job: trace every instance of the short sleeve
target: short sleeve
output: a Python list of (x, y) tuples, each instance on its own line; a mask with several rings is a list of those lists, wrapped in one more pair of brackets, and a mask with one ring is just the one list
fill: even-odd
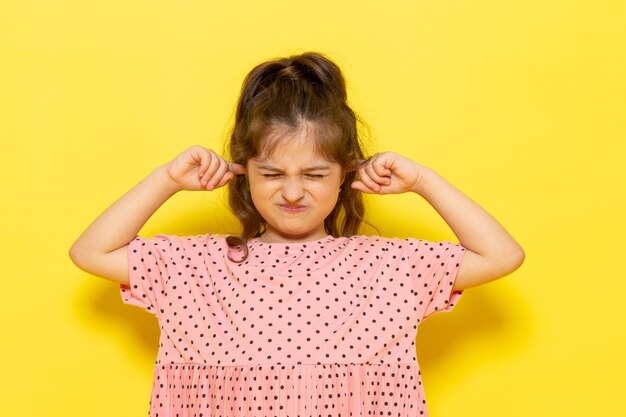
[(120, 284), (120, 291), (122, 299), (125, 304), (133, 305), (141, 308), (152, 314), (157, 315), (163, 300), (168, 279), (172, 274), (172, 266), (175, 262), (171, 255), (180, 247), (177, 236), (160, 234), (150, 238), (138, 236), (128, 244), (129, 285)]
[(466, 249), (462, 245), (446, 241), (432, 242), (425, 240), (414, 240), (408, 239), (410, 245), (411, 279), (414, 293), (417, 302), (418, 316), (420, 322), (436, 313), (449, 311), (458, 303), (463, 291), (452, 291), (455, 280), (464, 254)]

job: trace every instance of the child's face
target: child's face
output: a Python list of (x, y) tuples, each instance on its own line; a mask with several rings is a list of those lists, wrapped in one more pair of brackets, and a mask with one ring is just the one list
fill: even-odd
[(256, 208), (267, 224), (266, 231), (260, 240), (267, 242), (302, 242), (320, 239), (327, 236), (324, 227), (324, 220), (332, 211), (337, 201), (340, 186), (344, 177), (341, 166), (337, 163), (329, 161), (317, 153), (313, 141), (297, 133), (294, 137), (288, 137), (275, 146), (271, 154), (265, 159), (263, 155), (259, 158), (250, 159), (247, 164), (247, 175), (252, 199)]

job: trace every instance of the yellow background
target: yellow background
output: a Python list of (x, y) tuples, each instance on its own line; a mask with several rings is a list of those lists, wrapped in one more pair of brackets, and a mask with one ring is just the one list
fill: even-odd
[[(350, 103), (370, 127), (368, 151), (394, 150), (436, 170), (497, 218), (526, 249), (525, 265), (508, 277), (468, 291), (453, 312), (438, 315), (420, 327), (418, 352), (431, 416), (625, 416), (626, 334), (624, 253), (626, 160), (626, 2), (575, 2), (563, 0), (487, 1), (352, 1), (280, 2), (276, 1), (172, 2), (170, 1), (0, 1), (0, 118), (2, 194), (2, 354), (3, 364), (1, 416), (147, 416), (153, 366), (158, 346), (158, 325), (154, 317), (134, 307), (123, 305), (115, 284), (79, 271), (68, 258), (69, 246), (97, 215), (154, 169), (195, 143), (221, 151), (244, 75), (261, 60), (312, 50), (324, 52), (340, 65), (348, 81)], [(150, 236), (160, 232), (178, 235), (236, 231), (237, 225), (226, 209), (224, 189), (213, 192), (184, 192), (173, 197), (150, 220), (139, 234)], [(414, 236), (431, 240), (456, 239), (445, 223), (423, 199), (415, 195), (369, 197), (370, 219), (386, 236)]]

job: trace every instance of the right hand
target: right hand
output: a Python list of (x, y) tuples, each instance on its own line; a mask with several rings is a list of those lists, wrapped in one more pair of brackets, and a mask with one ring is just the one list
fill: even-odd
[(169, 177), (184, 190), (194, 191), (207, 190), (212, 190), (224, 186), (237, 175), (246, 175), (245, 166), (227, 161), (213, 151), (198, 145), (194, 145), (183, 152), (174, 159), (165, 165)]

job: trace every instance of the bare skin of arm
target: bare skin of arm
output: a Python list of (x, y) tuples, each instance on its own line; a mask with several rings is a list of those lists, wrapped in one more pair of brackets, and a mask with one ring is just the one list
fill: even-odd
[(488, 212), (430, 168), (426, 167), (393, 152), (385, 152), (376, 155), (364, 162), (358, 171), (360, 179), (352, 184), (352, 187), (366, 193), (379, 194), (394, 194), (408, 192), (414, 192), (424, 198), (441, 216), (450, 227), (459, 240), (460, 244), (466, 248), (455, 282), (453, 290), (459, 290), (484, 284), (509, 274), (515, 270), (523, 263), (525, 256), (523, 249), (507, 231)]
[(157, 168), (104, 211), (78, 238), (70, 248), (69, 255), (72, 261), (81, 269), (91, 274), (123, 284), (129, 285), (128, 256), (128, 245), (147, 221), (163, 203), (179, 191), (184, 190), (198, 191), (215, 189), (225, 185), (236, 175), (244, 172), (240, 165), (227, 162), (212, 151), (197, 145), (188, 149), (167, 164)]

